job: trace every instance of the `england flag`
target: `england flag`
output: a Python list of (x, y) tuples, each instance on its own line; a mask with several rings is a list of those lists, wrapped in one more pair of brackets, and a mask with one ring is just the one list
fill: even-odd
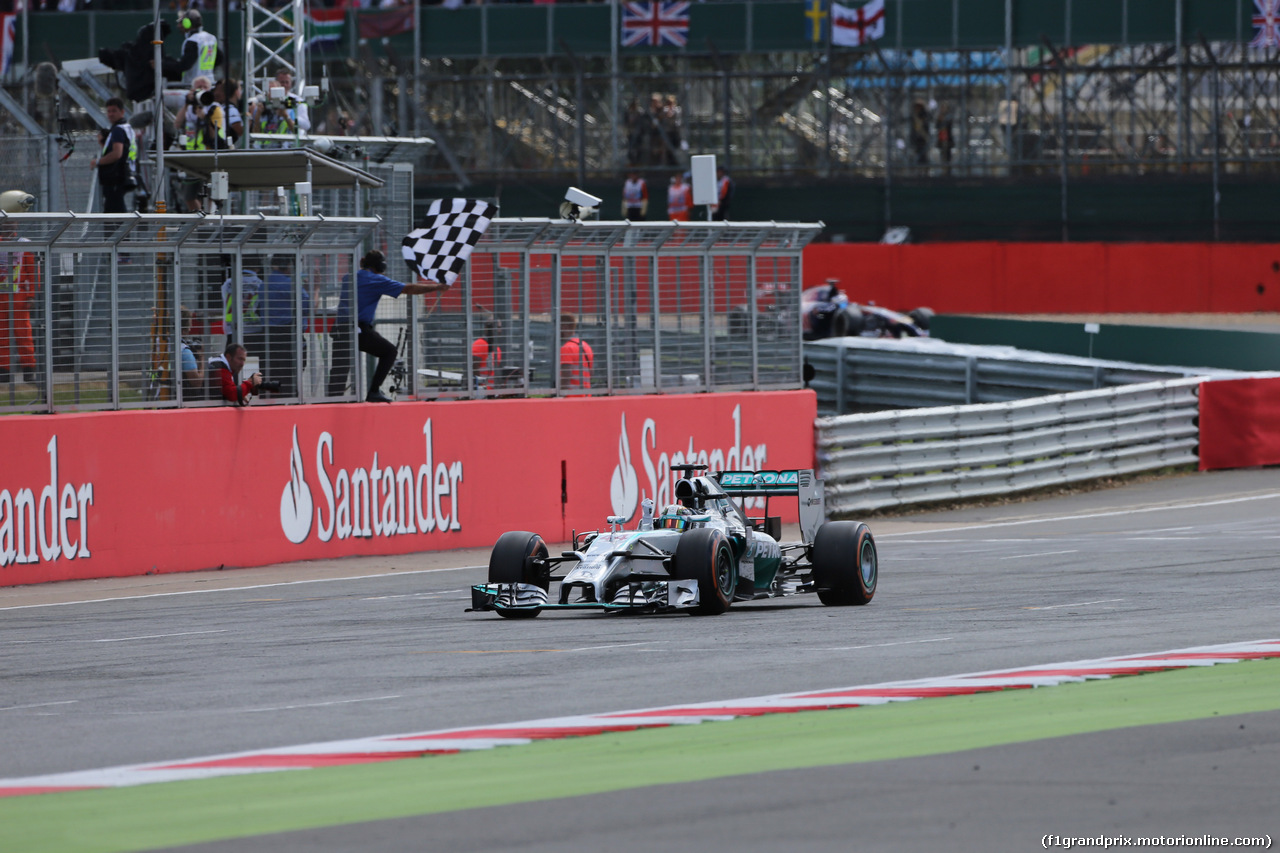
[(833, 45), (857, 47), (884, 37), (885, 29), (885, 7), (884, 0), (873, 0), (857, 8), (831, 3), (831, 40)]

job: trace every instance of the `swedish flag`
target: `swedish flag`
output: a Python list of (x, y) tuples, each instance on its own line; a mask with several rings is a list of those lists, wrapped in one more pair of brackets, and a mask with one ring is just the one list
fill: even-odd
[(815, 44), (826, 44), (828, 37), (829, 13), (828, 0), (805, 0), (805, 32), (810, 41)]

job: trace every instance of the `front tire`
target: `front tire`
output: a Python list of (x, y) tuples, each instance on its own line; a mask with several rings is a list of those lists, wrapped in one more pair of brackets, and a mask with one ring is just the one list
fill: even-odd
[[(549, 554), (543, 538), (533, 532), (513, 531), (501, 535), (492, 552), (489, 564), (488, 581), (492, 584), (503, 584), (520, 583), (538, 586), (548, 591), (550, 582), (549, 571), (534, 564), (534, 559), (545, 559)], [(514, 619), (535, 618), (540, 614), (541, 608), (524, 610), (496, 610), (501, 617)]]
[(678, 579), (697, 580), (700, 604), (690, 612), (696, 615), (716, 615), (724, 613), (733, 601), (737, 578), (737, 573), (729, 543), (721, 531), (709, 528), (696, 528), (682, 534), (677, 545), (673, 562), (673, 576)]
[(859, 336), (866, 327), (866, 318), (858, 308), (851, 306), (840, 311), (834, 318), (832, 322), (833, 337)]
[(825, 605), (836, 606), (866, 605), (874, 596), (878, 579), (878, 558), (875, 544), (870, 529), (864, 522), (836, 521), (822, 524), (815, 537), (811, 552), (813, 579), (820, 599)]

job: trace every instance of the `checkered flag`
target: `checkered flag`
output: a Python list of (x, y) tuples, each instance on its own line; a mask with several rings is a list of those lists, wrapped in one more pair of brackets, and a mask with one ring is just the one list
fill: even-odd
[(456, 198), (435, 200), (430, 207), (423, 227), (410, 232), (402, 241), (402, 254), (410, 269), (422, 278), (433, 282), (453, 285), (480, 237), (489, 226), (496, 206), (484, 201)]

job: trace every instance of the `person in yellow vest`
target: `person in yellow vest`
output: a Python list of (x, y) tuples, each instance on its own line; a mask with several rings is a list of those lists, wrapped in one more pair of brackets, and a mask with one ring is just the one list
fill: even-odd
[(676, 173), (671, 179), (668, 189), (668, 219), (675, 221), (689, 221), (692, 202), (691, 188), (684, 180), (684, 176), (680, 173)]
[(311, 130), (308, 106), (293, 90), (293, 74), (286, 69), (280, 69), (268, 87), (283, 89), (285, 93), (284, 99), (270, 99), (266, 102), (253, 103), (250, 118), (251, 133), (278, 135), (280, 142), (259, 140), (255, 147), (270, 148), (295, 147), (298, 136)]
[(98, 169), (98, 176), (103, 193), (103, 213), (126, 213), (125, 197), (128, 192), (136, 187), (136, 168), (138, 148), (135, 131), (125, 120), (123, 100), (114, 97), (106, 100), (105, 111), (111, 126), (106, 135), (101, 155), (91, 160), (91, 168)]
[(623, 189), (623, 215), (626, 220), (635, 221), (641, 221), (646, 218), (649, 196), (646, 182), (641, 176), (638, 170), (633, 169), (628, 172)]
[[(191, 151), (199, 151), (208, 149), (209, 113), (214, 107), (211, 98), (212, 79), (206, 76), (196, 76), (175, 116), (175, 126), (179, 132), (178, 143), (180, 148)], [(186, 212), (196, 212), (202, 210), (201, 189), (204, 182), (198, 178), (186, 177), (182, 179), (180, 196)]]
[(184, 88), (191, 86), (196, 77), (203, 76), (213, 79), (215, 75), (215, 67), (223, 64), (223, 57), (215, 36), (203, 30), (201, 12), (196, 9), (189, 9), (179, 18), (179, 25), (185, 36), (178, 68), (182, 75), (182, 83)]

